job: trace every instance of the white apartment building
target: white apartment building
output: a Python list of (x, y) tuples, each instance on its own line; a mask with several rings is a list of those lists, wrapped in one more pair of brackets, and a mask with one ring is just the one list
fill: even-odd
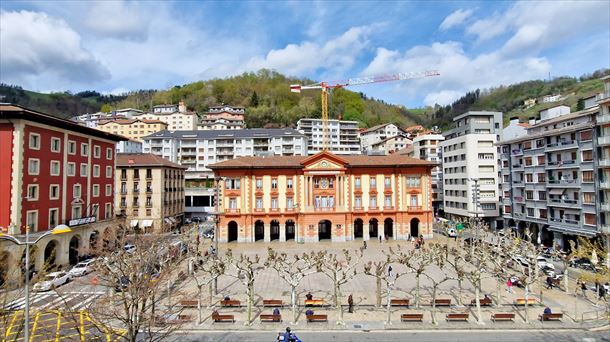
[(201, 118), (197, 126), (197, 129), (202, 130), (224, 130), (245, 129), (245, 107), (239, 107), (223, 105), (224, 106), (215, 106), (210, 108)]
[(363, 150), (363, 153), (369, 153), (382, 154), (387, 155), (403, 149), (413, 144), (412, 140), (407, 137), (406, 134), (401, 134), (389, 137), (383, 140), (376, 142), (371, 145), (365, 150)]
[(443, 176), (441, 164), (442, 162), (442, 153), (440, 143), (446, 139), (440, 134), (424, 134), (416, 137), (413, 141), (413, 154), (414, 158), (440, 163), (437, 167), (433, 168), (431, 172), (432, 182), (431, 188), (432, 194), (432, 202), (435, 215), (441, 210), (443, 210)]
[(144, 138), (144, 153), (151, 153), (187, 167), (186, 174), (186, 187), (185, 192), (187, 217), (197, 216), (204, 213), (213, 211), (215, 190), (214, 185), (214, 175), (208, 165), (243, 156), (268, 156), (272, 155), (283, 156), (307, 155), (307, 144), (306, 137), (301, 133), (293, 129), (242, 129), (240, 130), (223, 130), (219, 131), (207, 130), (179, 131), (162, 131), (151, 135)]
[[(344, 155), (361, 154), (360, 147), (360, 141), (357, 121), (351, 121), (337, 120), (333, 119), (328, 121), (329, 142), (328, 151), (338, 155)], [(307, 137), (307, 154), (312, 155), (318, 153), (324, 150), (323, 124), (321, 119), (304, 118), (297, 121), (297, 129)]]
[(127, 153), (131, 154), (142, 153), (143, 147), (143, 146), (142, 142), (129, 139), (131, 140), (121, 141), (116, 144), (116, 153), (129, 154)]
[[(602, 78), (604, 82), (604, 92), (598, 95), (598, 99), (599, 111), (596, 120), (597, 149), (598, 163), (597, 175), (598, 179), (598, 216), (598, 231), (606, 237), (606, 246), (610, 246), (610, 75)], [(606, 260), (610, 260), (610, 255), (608, 255)]]
[(186, 105), (182, 101), (177, 105), (159, 105), (153, 107), (153, 113), (144, 113), (136, 117), (141, 119), (156, 120), (162, 121), (168, 125), (167, 129), (171, 131), (182, 130), (193, 130), (197, 129), (197, 125), (198, 117), (196, 113), (187, 111)]
[[(443, 186), (443, 203), (445, 215), (452, 220), (467, 217), (481, 217), (493, 228), (497, 227), (496, 220), (499, 214), (498, 148), (495, 144), (502, 139), (502, 112), (470, 111), (454, 118), (455, 128), (442, 134), (446, 139), (440, 143), (442, 150)], [(477, 207), (473, 195), (473, 188), (477, 183), (481, 191), (476, 199)]]
[(404, 135), (406, 132), (396, 125), (391, 123), (386, 123), (369, 128), (360, 132), (361, 147), (363, 151), (369, 150), (374, 145), (389, 138), (396, 136), (400, 134)]
[(506, 140), (517, 138), (522, 136), (526, 134), (529, 127), (535, 123), (535, 118), (530, 118), (528, 123), (524, 123), (520, 121), (518, 117), (511, 117), (510, 120), (509, 125), (502, 130), (503, 134), (503, 139)]

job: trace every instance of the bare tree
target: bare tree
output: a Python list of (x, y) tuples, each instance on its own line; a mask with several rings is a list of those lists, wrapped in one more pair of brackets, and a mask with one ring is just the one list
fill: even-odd
[(420, 308), (420, 290), (421, 288), (420, 283), (421, 277), (427, 269), (432, 263), (432, 260), (427, 253), (427, 250), (424, 246), (419, 249), (415, 249), (414, 251), (410, 251), (402, 250), (398, 249), (396, 253), (396, 258), (397, 262), (407, 267), (408, 270), (415, 275), (416, 283), (416, 292), (415, 296), (416, 302), (416, 308)]
[[(123, 339), (134, 342), (144, 339), (150, 341), (160, 341), (166, 339), (179, 325), (180, 311), (172, 305), (168, 298), (164, 307), (160, 302), (163, 298), (167, 283), (176, 276), (173, 272), (178, 264), (179, 258), (171, 256), (171, 246), (160, 239), (136, 235), (135, 240), (130, 242), (136, 246), (135, 250), (127, 251), (120, 249), (115, 252), (102, 254), (101, 261), (94, 266), (102, 284), (115, 289), (115, 295), (104, 297), (93, 307), (93, 314), (97, 320), (108, 325), (117, 324), (124, 327), (127, 331)], [(171, 320), (173, 324), (160, 324)], [(117, 241), (108, 241), (116, 246)]]
[(213, 283), (218, 277), (225, 273), (226, 264), (226, 260), (223, 258), (214, 254), (203, 257), (199, 259), (199, 263), (192, 267), (194, 271), (192, 275), (198, 290), (198, 322), (202, 323), (202, 304), (203, 289), (206, 285), (208, 288), (208, 307), (213, 306)]
[(450, 269), (447, 266), (447, 260), (449, 256), (448, 251), (448, 246), (435, 243), (429, 243), (428, 253), (424, 257), (430, 261), (430, 266), (437, 266), (440, 272), (424, 272), (422, 273), (426, 278), (432, 282), (432, 311), (431, 315), (433, 324), (436, 324), (435, 316), (434, 314), (436, 310), (436, 302), (437, 290), (440, 285), (454, 278), (446, 272)]
[(256, 254), (252, 257), (241, 254), (236, 258), (230, 248), (226, 253), (227, 261), (230, 264), (236, 269), (237, 273), (235, 274), (226, 274), (239, 279), (246, 288), (247, 306), (247, 320), (244, 325), (252, 325), (252, 311), (254, 303), (254, 284), (256, 277), (263, 268), (263, 264), (260, 262), (260, 258), (258, 254)]
[(341, 287), (358, 274), (357, 267), (362, 257), (362, 252), (351, 252), (344, 248), (341, 254), (335, 254), (322, 251), (305, 255), (309, 262), (316, 266), (317, 271), (325, 275), (333, 282), (334, 296), (334, 304), (337, 309), (339, 317), (337, 324), (345, 324), (343, 320), (343, 312), (341, 302)]
[(310, 274), (317, 273), (316, 265), (312, 262), (316, 257), (311, 257), (295, 255), (292, 257), (288, 257), (286, 253), (278, 253), (271, 248), (268, 248), (268, 257), (265, 262), (265, 266), (274, 268), (279, 276), (281, 278), (288, 283), (291, 288), (291, 305), (293, 318), (291, 324), (297, 324), (297, 311), (298, 307), (297, 294), (297, 288), (303, 279)]
[(454, 271), (455, 275), (455, 279), (458, 283), (458, 292), (457, 296), (458, 300), (458, 305), (462, 306), (464, 304), (462, 302), (463, 284), (465, 277), (467, 263), (465, 259), (463, 254), (462, 249), (452, 248), (449, 251), (449, 257), (447, 257), (445, 261), (448, 266)]
[(477, 323), (483, 324), (483, 322), (481, 310), (480, 297), (482, 290), (482, 281), (484, 277), (488, 276), (487, 268), (489, 268), (488, 261), (493, 258), (492, 249), (488, 243), (482, 240), (477, 241), (471, 241), (474, 247), (468, 256), (467, 260), (469, 264), (464, 274), (465, 278), (472, 284), (475, 290), (475, 301), (477, 312)]

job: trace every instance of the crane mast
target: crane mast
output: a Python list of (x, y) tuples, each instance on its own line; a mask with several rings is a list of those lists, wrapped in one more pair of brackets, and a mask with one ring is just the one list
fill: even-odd
[(330, 91), (337, 88), (343, 88), (349, 86), (361, 85), (375, 83), (389, 82), (428, 77), (441, 75), (435, 70), (428, 70), (430, 71), (400, 73), (394, 74), (350, 78), (346, 80), (329, 82), (321, 82), (309, 85), (290, 85), (291, 92), (299, 93), (303, 90), (321, 90), (321, 113), (323, 137), (323, 150), (328, 150), (330, 143), (329, 129), (328, 98)]

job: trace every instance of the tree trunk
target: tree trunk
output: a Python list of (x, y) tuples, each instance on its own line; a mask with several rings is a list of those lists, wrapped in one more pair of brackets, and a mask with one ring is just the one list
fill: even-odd
[(502, 298), (501, 291), (502, 283), (499, 278), (497, 281), (497, 289), (496, 287), (497, 294), (496, 301), (496, 305), (498, 308), (501, 304)]
[(247, 288), (247, 320), (246, 325), (251, 325), (252, 323), (252, 317), (253, 297), (253, 281), (248, 281)]
[(477, 323), (479, 324), (483, 324), (482, 316), (481, 312), (480, 297), (480, 280), (475, 286), (475, 298), (477, 310)]
[(381, 300), (382, 302), (381, 295), (381, 278), (378, 276), (376, 276), (376, 305), (378, 308), (381, 307)]
[(565, 290), (566, 294), (569, 294), (568, 281), (568, 266), (566, 263), (564, 270), (564, 282)]
[(292, 320), (291, 324), (297, 324), (297, 290), (296, 286), (292, 285), (291, 286), (291, 302), (292, 308), (293, 322)]
[[(437, 323), (435, 317), (436, 299), (436, 295), (437, 285), (435, 284), (433, 285), (432, 300), (432, 307), (431, 312), (432, 324), (436, 325)], [(419, 299), (418, 301), (418, 306), (419, 304)]]
[(419, 272), (416, 276), (416, 308), (420, 309), (420, 277)]
[(208, 308), (211, 308), (213, 304), (213, 285), (214, 281), (210, 281), (209, 285), (208, 283), (209, 295), (209, 299)]
[(391, 325), (391, 288), (392, 287), (388, 282), (387, 287), (387, 320), (386, 324), (389, 325)]
[(528, 311), (529, 293), (529, 284), (525, 284), (525, 305), (524, 307), (525, 311), (524, 316), (525, 314), (525, 322), (528, 323), (529, 323)]
[(462, 301), (462, 293), (463, 289), (462, 284), (462, 280), (460, 277), (458, 280), (458, 304), (459, 306), (463, 306)]
[(340, 287), (338, 283), (336, 283), (335, 288), (336, 297), (338, 314), (339, 314), (339, 319), (337, 322), (337, 324), (344, 324), (343, 319), (343, 312), (341, 303), (340, 298)]
[(201, 324), (202, 322), (202, 296), (203, 298), (202, 291), (202, 286), (198, 286), (198, 305), (197, 303), (198, 309), (198, 324)]

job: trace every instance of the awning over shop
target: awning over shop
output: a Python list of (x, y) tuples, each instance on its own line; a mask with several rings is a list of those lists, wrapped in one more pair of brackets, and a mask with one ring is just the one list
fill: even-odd
[(153, 223), (153, 220), (143, 220), (142, 223), (143, 227), (151, 227)]
[(566, 188), (553, 188), (555, 189), (550, 189), (549, 194), (552, 195), (562, 195), (566, 190)]
[(130, 225), (132, 228), (137, 226), (139, 222), (139, 220), (131, 220)]

